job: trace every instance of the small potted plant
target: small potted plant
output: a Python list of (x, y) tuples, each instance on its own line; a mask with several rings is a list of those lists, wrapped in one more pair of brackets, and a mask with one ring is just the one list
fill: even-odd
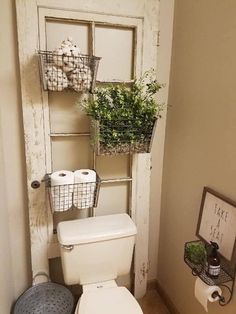
[(205, 245), (200, 241), (197, 242), (190, 242), (186, 244), (185, 253), (186, 258), (191, 262), (194, 264), (199, 265), (199, 264), (203, 265), (205, 263), (207, 256)]
[(161, 117), (160, 113), (163, 109), (163, 105), (158, 102), (155, 97), (157, 93), (163, 86), (156, 81), (153, 70), (145, 72), (142, 77), (136, 80), (129, 87), (125, 84), (112, 84), (102, 88), (98, 88), (95, 92), (95, 97), (85, 100), (82, 106), (87, 115), (91, 117), (92, 133), (92, 141), (95, 151), (98, 155), (113, 154), (139, 153), (150, 152), (150, 147), (154, 129), (157, 119)]

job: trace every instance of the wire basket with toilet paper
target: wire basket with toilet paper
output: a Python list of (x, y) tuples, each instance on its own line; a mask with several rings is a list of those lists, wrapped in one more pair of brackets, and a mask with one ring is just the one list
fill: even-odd
[(81, 169), (74, 171), (62, 170), (47, 174), (45, 179), (48, 192), (49, 196), (49, 201), (52, 212), (63, 212), (74, 209), (87, 209), (92, 208), (97, 206), (99, 190), (101, 181), (98, 175), (95, 170), (89, 169)]

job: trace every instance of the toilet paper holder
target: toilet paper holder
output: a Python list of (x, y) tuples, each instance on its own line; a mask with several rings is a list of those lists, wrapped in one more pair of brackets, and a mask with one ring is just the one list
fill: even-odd
[(212, 293), (212, 297), (213, 299), (218, 298), (219, 300), (219, 302), (221, 302), (225, 303), (225, 298), (221, 295), (220, 295), (218, 291), (216, 291)]
[(197, 276), (205, 283), (210, 286), (215, 285), (225, 289), (222, 291), (228, 295), (226, 296), (220, 295), (218, 291), (212, 292), (212, 298), (217, 298), (218, 296), (218, 301), (221, 306), (225, 306), (231, 301), (233, 293), (235, 280), (236, 266), (231, 263), (222, 257), (221, 262), (221, 270), (220, 275), (216, 278), (212, 278), (207, 275), (207, 267), (205, 263), (195, 264), (190, 260), (186, 249), (189, 243), (197, 243), (202, 241), (196, 239), (195, 241), (185, 242), (184, 258), (184, 262), (191, 268), (192, 276)]
[[(231, 287), (230, 287), (226, 284), (222, 284), (218, 283), (217, 285), (220, 287), (222, 287), (226, 288), (229, 294), (229, 297), (226, 299), (224, 296), (220, 295), (218, 291), (214, 291), (211, 296), (212, 296), (213, 299), (218, 298), (218, 301), (221, 306), (225, 306), (226, 305), (231, 301), (233, 293), (235, 279), (233, 278), (228, 284), (231, 282)], [(200, 273), (196, 268), (192, 268), (192, 274), (193, 276), (197, 276), (204, 282), (209, 285), (210, 285), (204, 278), (203, 274), (204, 272), (204, 267), (202, 264), (201, 271)]]

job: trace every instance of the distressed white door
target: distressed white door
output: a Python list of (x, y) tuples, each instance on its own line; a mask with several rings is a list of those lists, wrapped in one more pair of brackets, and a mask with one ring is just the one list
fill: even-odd
[[(60, 220), (87, 216), (88, 213), (68, 214), (53, 217), (48, 207), (45, 187), (42, 181), (46, 173), (65, 168), (71, 170), (87, 167), (95, 166), (103, 180), (97, 215), (122, 212), (128, 211), (136, 223), (138, 230), (136, 242), (134, 264), (134, 290), (136, 298), (145, 295), (147, 281), (148, 261), (149, 188), (150, 182), (150, 154), (142, 154), (133, 156), (101, 157), (95, 159), (89, 147), (89, 132), (87, 118), (76, 108), (75, 104), (79, 96), (75, 93), (46, 93), (41, 88), (38, 64), (37, 50), (53, 50), (66, 35), (74, 37), (75, 42), (79, 42), (83, 53), (91, 53), (102, 57), (98, 75), (98, 84), (103, 84), (109, 81), (124, 81), (129, 82), (146, 70), (156, 66), (158, 31), (158, 1), (153, 0), (111, 1), (84, 1), (72, 0), (68, 1), (54, 0), (17, 0), (17, 21), (21, 78), (22, 96), (26, 155), (31, 245), (32, 268), (33, 276), (42, 271), (49, 273), (48, 259), (59, 256), (57, 238), (54, 232), (57, 222)], [(31, 184), (35, 181), (41, 182), (40, 187), (34, 189)], [(110, 198), (111, 192), (115, 196)]]

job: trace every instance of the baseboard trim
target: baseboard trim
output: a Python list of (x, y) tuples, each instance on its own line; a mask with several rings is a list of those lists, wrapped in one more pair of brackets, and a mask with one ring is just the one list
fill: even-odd
[(170, 312), (172, 314), (180, 314), (176, 307), (173, 303), (168, 295), (165, 291), (161, 286), (158, 280), (154, 279), (153, 280), (149, 280), (147, 283), (147, 290), (156, 290), (159, 294), (166, 306)]

